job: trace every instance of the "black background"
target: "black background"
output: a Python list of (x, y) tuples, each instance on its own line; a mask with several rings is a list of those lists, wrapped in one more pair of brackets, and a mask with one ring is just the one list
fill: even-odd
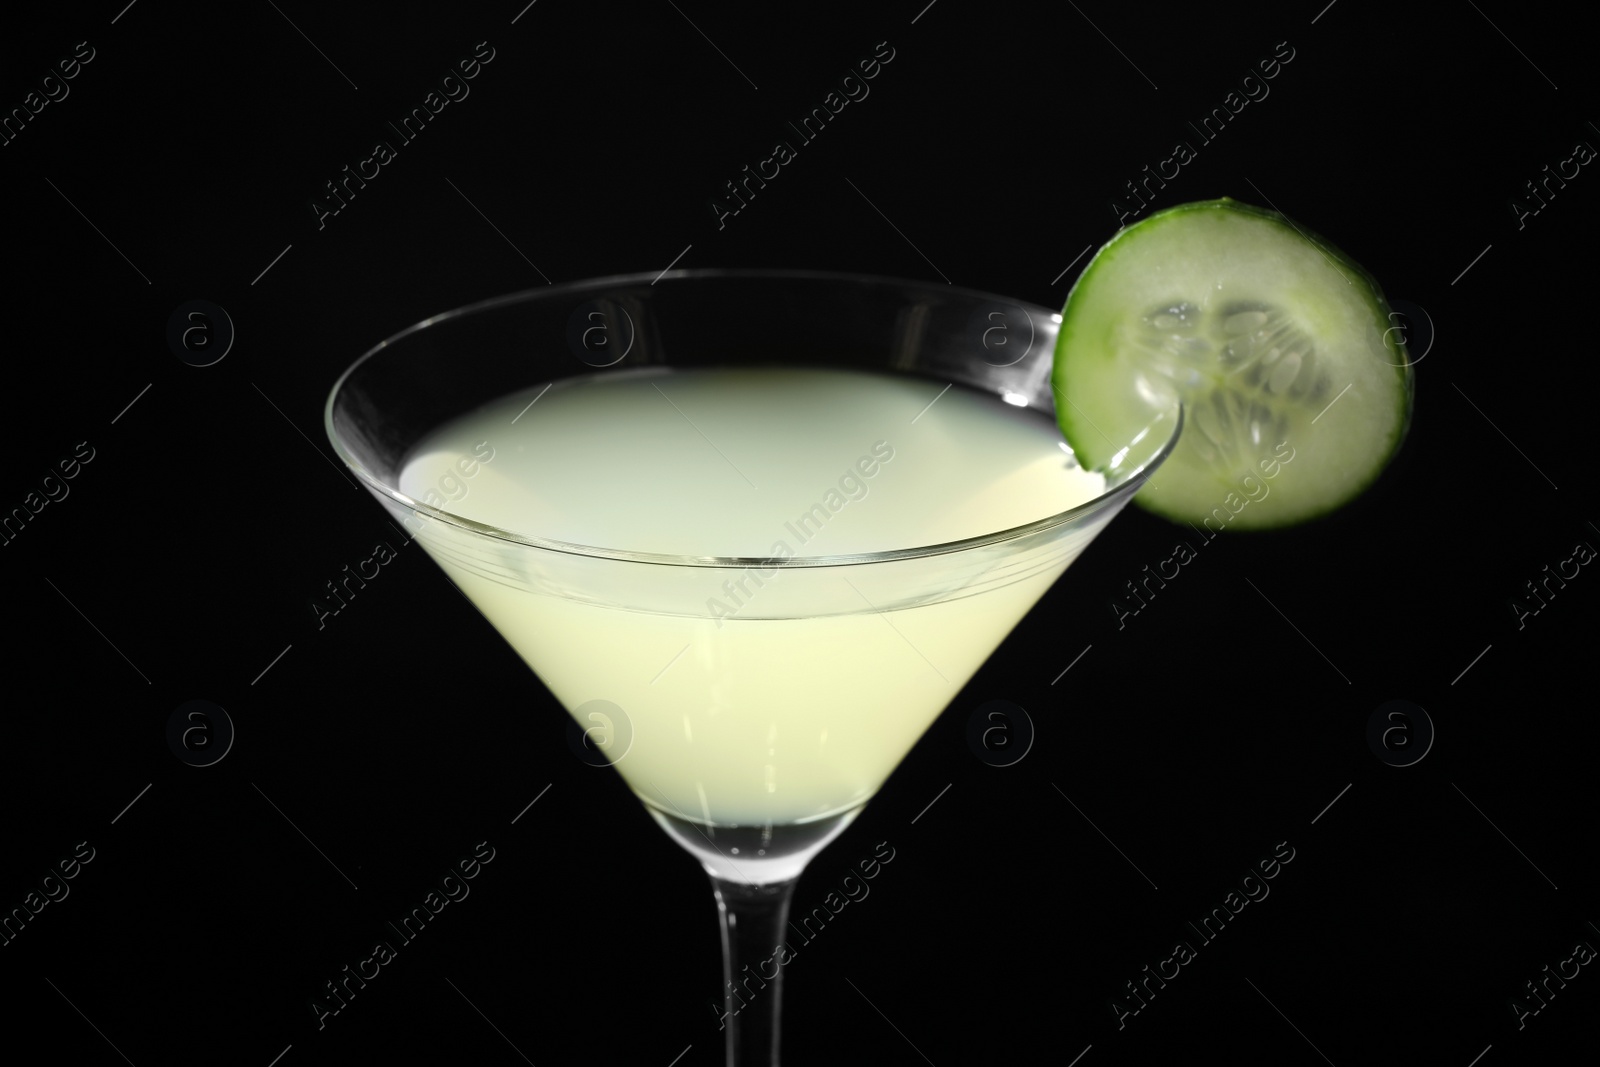
[[(0, 153), (6, 285), (4, 511), (16, 507), (83, 440), (95, 457), (0, 553), (6, 619), (0, 907), (9, 913), (82, 840), (95, 859), (0, 952), (4, 1040), (81, 1064), (418, 1062), (719, 1063), (716, 911), (703, 877), (616, 780), (572, 757), (560, 707), (429, 561), (409, 549), (320, 632), (309, 601), (392, 530), (335, 462), (320, 423), (329, 386), (367, 346), (426, 315), (531, 285), (678, 267), (812, 267), (936, 279), (1059, 306), (1087, 256), (1118, 227), (1111, 201), (1284, 41), (1294, 58), (1150, 206), (1225, 195), (1279, 209), (1329, 237), (1426, 316), (1411, 437), (1390, 473), (1353, 508), (1304, 529), (1220, 539), (1121, 629), (1108, 603), (1125, 582), (1169, 555), (1181, 530), (1130, 508), (1053, 589), (920, 742), (858, 822), (812, 864), (795, 899), (807, 911), (883, 841), (896, 858), (786, 969), (789, 1063), (1155, 1062), (1186, 1055), (1301, 1063), (1543, 1063), (1594, 1034), (1600, 979), (1589, 965), (1520, 1030), (1510, 1001), (1582, 939), (1596, 945), (1593, 626), (1600, 585), (1587, 566), (1519, 629), (1510, 598), (1599, 534), (1591, 477), (1596, 401), (1593, 248), (1600, 184), (1588, 165), (1520, 226), (1510, 200), (1581, 141), (1600, 146), (1591, 42), (1549, 4), (1448, 4), (1416, 16), (1394, 4), (1060, 5), (597, 3), (413, 4), (323, 9), (287, 0), (222, 6), (115, 1), (5, 17), (0, 104), (8, 112), (85, 39), (95, 57)], [(308, 1002), (479, 840), (496, 850), (472, 888), (320, 1031)], [(895, 57), (819, 139), (720, 231), (707, 201), (883, 40)], [(308, 203), (483, 40), (495, 57), (412, 145), (320, 229)], [(1280, 841), (1295, 849), (1271, 888), (1121, 1029), (1111, 1003)], [(238, 334), (225, 360), (196, 369), (167, 347), (167, 317), (190, 298), (225, 307)], [(989, 767), (965, 743), (968, 715), (993, 698), (1025, 707), (1038, 734), (1020, 764)], [(223, 762), (189, 767), (167, 745), (168, 717), (191, 698), (225, 707), (238, 735)], [(1421, 763), (1389, 767), (1366, 744), (1369, 715), (1392, 698), (1425, 707), (1437, 737)]]

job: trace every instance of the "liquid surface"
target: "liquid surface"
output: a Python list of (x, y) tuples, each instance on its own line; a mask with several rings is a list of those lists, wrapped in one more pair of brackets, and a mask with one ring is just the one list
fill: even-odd
[[(664, 815), (697, 827), (724, 860), (759, 867), (785, 835), (734, 833), (731, 827), (781, 827), (838, 817), (863, 805), (997, 645), (1111, 516), (1113, 508), (1052, 532), (981, 549), (849, 566), (753, 569), (649, 565), (532, 548), (425, 524), (417, 538), (575, 717), (643, 801)], [(882, 375), (818, 370), (699, 370), (594, 376), (508, 397), (443, 428), (415, 450), (401, 477), (401, 492), (478, 522), (543, 538), (633, 551), (766, 559), (859, 553), (939, 544), (1030, 523), (1090, 500), (1104, 489), (1101, 477), (1077, 468), (1050, 416), (956, 387)]]
[[(1069, 508), (1099, 493), (1103, 480), (1076, 467), (1050, 417), (1006, 404), (995, 397), (919, 379), (840, 371), (761, 369), (633, 372), (571, 379), (503, 399), (435, 434), (413, 452), (401, 480), (401, 491), (464, 517), (513, 532), (583, 545), (665, 554), (765, 557), (781, 542), (796, 556), (851, 554), (938, 544), (1018, 526)], [(455, 470), (456, 461), (485, 442), (495, 457), (471, 478)]]

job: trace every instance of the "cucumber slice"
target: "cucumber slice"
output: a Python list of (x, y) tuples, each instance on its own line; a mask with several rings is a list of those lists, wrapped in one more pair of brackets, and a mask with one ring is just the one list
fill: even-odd
[(1334, 247), (1279, 214), (1225, 198), (1170, 207), (1118, 232), (1085, 267), (1064, 306), (1053, 368), (1058, 420), (1068, 442), (1087, 467), (1107, 462), (1161, 411), (1182, 400), (1186, 425), (1172, 455), (1135, 499), (1146, 509), (1173, 520), (1220, 529), (1260, 529), (1292, 525), (1333, 511), (1363, 492), (1397, 452), (1409, 424), (1414, 386), (1412, 370), (1377, 282)]

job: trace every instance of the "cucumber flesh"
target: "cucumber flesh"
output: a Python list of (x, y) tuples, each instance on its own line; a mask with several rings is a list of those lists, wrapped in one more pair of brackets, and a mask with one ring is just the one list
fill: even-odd
[(1059, 421), (1068, 442), (1087, 467), (1106, 462), (1159, 412), (1182, 401), (1186, 425), (1173, 454), (1135, 499), (1150, 512), (1212, 529), (1258, 529), (1293, 525), (1340, 508), (1368, 487), (1398, 450), (1409, 423), (1415, 378), (1377, 282), (1339, 250), (1278, 214), (1225, 198), (1171, 207), (1120, 231), (1091, 260), (1066, 300), (1052, 375)]

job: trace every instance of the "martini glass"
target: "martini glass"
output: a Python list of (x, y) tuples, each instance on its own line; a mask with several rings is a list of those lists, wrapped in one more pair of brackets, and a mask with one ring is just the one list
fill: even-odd
[(326, 406), (326, 431), (341, 458), (511, 644), (573, 717), (582, 754), (612, 764), (658, 824), (710, 874), (721, 916), (728, 1065), (777, 1065), (784, 934), (792, 891), (807, 862), (849, 825), (916, 741), (1029, 609), (1140, 487), (1176, 443), (1182, 410), (1153, 403), (1150, 424), (1098, 471), (1082, 471), (1055, 427), (1050, 371), (1059, 317), (1047, 308), (955, 287), (863, 276), (785, 271), (681, 271), (591, 280), (503, 297), (427, 319), (372, 348), (336, 382)]

